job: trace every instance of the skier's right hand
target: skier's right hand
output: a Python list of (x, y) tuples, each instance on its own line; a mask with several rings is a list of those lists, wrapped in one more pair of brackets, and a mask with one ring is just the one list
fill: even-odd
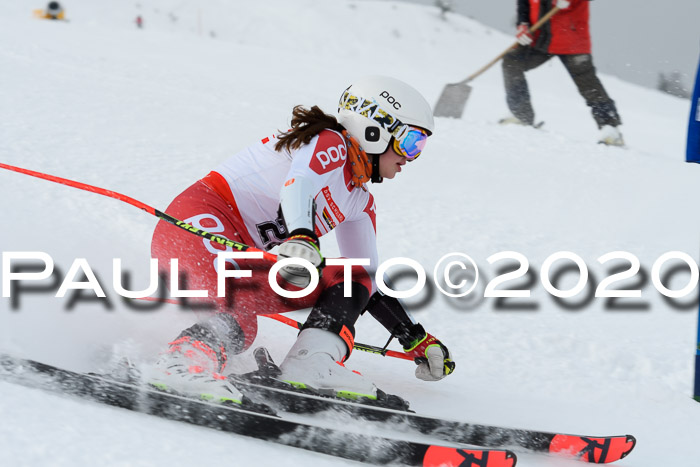
[(425, 331), (422, 325), (418, 324), (409, 325), (404, 323), (398, 326), (395, 333), (407, 354), (412, 357), (418, 366), (415, 372), (416, 377), (425, 381), (437, 381), (452, 373), (455, 369), (455, 365), (446, 346), (439, 340)]
[(523, 46), (529, 46), (533, 41), (533, 37), (529, 31), (529, 23), (521, 23), (517, 26), (516, 33), (516, 39), (519, 44)]
[[(314, 233), (303, 229), (299, 229), (292, 232), (290, 237), (279, 247), (278, 254), (278, 260), (289, 258), (300, 258), (308, 261), (317, 268), (320, 276), (322, 268), (325, 266), (325, 261), (321, 253), (318, 239)], [(309, 270), (300, 265), (292, 264), (283, 267), (279, 271), (279, 275), (287, 282), (302, 289), (307, 287), (310, 283), (311, 279), (311, 274)]]

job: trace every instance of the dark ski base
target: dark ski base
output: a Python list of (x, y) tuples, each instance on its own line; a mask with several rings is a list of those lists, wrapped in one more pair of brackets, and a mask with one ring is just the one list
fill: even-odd
[(29, 387), (76, 396), (93, 401), (165, 418), (261, 439), (316, 452), (373, 464), (398, 464), (429, 467), (445, 466), (476, 467), (513, 467), (516, 463), (516, 455), (507, 450), (449, 447), (348, 432), (342, 430), (326, 428), (284, 419), (260, 404), (250, 404), (251, 409), (211, 403), (164, 392), (145, 386), (117, 381), (111, 378), (99, 375), (77, 373), (29, 360), (18, 359), (0, 354), (0, 379)]
[[(275, 371), (273, 362), (265, 361), (264, 354), (255, 351), (260, 371), (232, 378), (235, 385), (254, 400), (264, 400), (278, 410), (296, 413), (310, 413), (326, 411), (344, 412), (367, 421), (386, 422), (397, 428), (404, 428), (450, 442), (494, 448), (511, 448), (536, 453), (546, 453), (592, 463), (612, 463), (625, 457), (635, 448), (636, 440), (632, 435), (598, 437), (536, 431), (452, 421), (419, 415), (407, 410), (396, 410), (391, 396), (387, 396), (380, 392), (379, 401), (353, 402), (332, 397), (325, 397), (307, 390), (301, 390), (264, 375)], [(386, 401), (385, 407), (381, 407), (382, 399)]]

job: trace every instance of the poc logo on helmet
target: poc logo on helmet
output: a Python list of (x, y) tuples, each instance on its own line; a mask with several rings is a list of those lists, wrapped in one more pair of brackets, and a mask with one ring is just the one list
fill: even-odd
[(345, 161), (347, 156), (345, 146), (341, 144), (342, 145), (328, 147), (325, 151), (319, 151), (315, 153), (315, 157), (321, 165), (322, 170), (324, 170), (331, 164), (336, 163), (340, 161)]
[(401, 104), (392, 96), (387, 92), (389, 91), (382, 91), (380, 95), (380, 97), (382, 97), (386, 99), (389, 103), (391, 105), (395, 108), (394, 109), (398, 110), (401, 108)]

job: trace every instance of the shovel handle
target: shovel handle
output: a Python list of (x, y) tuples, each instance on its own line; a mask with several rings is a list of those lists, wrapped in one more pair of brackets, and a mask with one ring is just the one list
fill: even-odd
[[(510, 50), (518, 46), (519, 43), (516, 41), (510, 46), (491, 61), (490, 62), (458, 84), (467, 84), (487, 70), (504, 57)], [(530, 34), (536, 31), (548, 21), (553, 16), (561, 9), (556, 6), (549, 11), (529, 29)]]

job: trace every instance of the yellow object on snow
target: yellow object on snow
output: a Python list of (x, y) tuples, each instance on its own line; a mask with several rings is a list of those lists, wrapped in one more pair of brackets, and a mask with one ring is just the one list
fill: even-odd
[(58, 10), (46, 9), (33, 9), (33, 17), (40, 19), (63, 20), (65, 19), (65, 12), (61, 6)]

